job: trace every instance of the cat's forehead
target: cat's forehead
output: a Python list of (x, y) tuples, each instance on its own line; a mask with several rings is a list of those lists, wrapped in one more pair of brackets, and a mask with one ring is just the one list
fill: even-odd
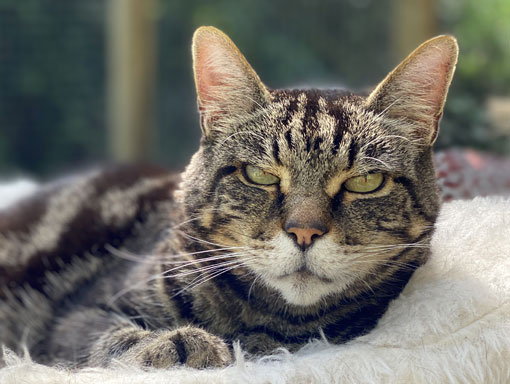
[(339, 130), (347, 129), (349, 116), (351, 112), (352, 104), (359, 105), (362, 98), (346, 90), (326, 90), (314, 89), (306, 90), (294, 89), (292, 90), (276, 90), (271, 92), (272, 98), (271, 107), (276, 113), (285, 126), (293, 119), (298, 118), (303, 124), (302, 128), (313, 134), (313, 131), (321, 128), (320, 122), (327, 116), (333, 117), (337, 121)]
[(365, 108), (363, 104), (364, 98), (342, 90), (282, 90), (272, 92), (273, 99), (266, 118), (263, 123), (265, 130), (266, 146), (274, 160), (290, 167), (302, 170), (305, 163), (309, 170), (321, 169), (325, 171), (328, 165), (335, 167), (343, 164), (347, 168), (352, 167), (355, 155), (367, 142), (378, 143), (377, 137), (383, 137), (378, 117)]

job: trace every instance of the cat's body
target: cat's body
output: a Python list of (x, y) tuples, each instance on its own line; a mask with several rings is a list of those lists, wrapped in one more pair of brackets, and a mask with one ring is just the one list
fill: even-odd
[(181, 363), (197, 367), (226, 365), (232, 358), (228, 346), (237, 339), (248, 352), (266, 353), (281, 345), (293, 350), (323, 333), (330, 342), (342, 343), (370, 330), (403, 288), (415, 269), (427, 260), (428, 246), (439, 207), (431, 150), (456, 58), (456, 42), (447, 36), (432, 40), (415, 52), (367, 98), (345, 92), (267, 90), (228, 38), (211, 27), (198, 30), (194, 42), (195, 74), (204, 135), (202, 145), (181, 178), (156, 170), (120, 169), (94, 174), (56, 186), (0, 215), (0, 299), (1, 341), (13, 349), (26, 342), (36, 359), (49, 363), (60, 361), (89, 365), (109, 365), (113, 358), (143, 366), (163, 367)]

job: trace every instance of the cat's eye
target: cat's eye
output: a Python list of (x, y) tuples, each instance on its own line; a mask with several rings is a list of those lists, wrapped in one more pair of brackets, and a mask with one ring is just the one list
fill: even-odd
[(255, 166), (250, 165), (246, 165), (244, 169), (246, 178), (251, 182), (255, 184), (264, 185), (271, 185), (279, 183), (280, 179), (276, 176), (270, 173), (266, 172), (260, 168)]
[(367, 193), (372, 192), (378, 189), (382, 185), (384, 181), (384, 177), (382, 173), (371, 173), (351, 178), (347, 180), (344, 184), (345, 189), (348, 191), (358, 193)]

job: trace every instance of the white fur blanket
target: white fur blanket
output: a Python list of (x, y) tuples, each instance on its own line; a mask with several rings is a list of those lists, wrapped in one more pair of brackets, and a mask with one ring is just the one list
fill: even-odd
[(34, 182), (30, 180), (24, 179), (19, 179), (7, 182), (3, 181), (0, 184), (0, 209), (3, 209), (29, 195), (37, 189), (38, 185)]
[(237, 361), (233, 366), (219, 370), (197, 371), (183, 368), (146, 372), (120, 366), (114, 370), (92, 369), (70, 372), (62, 369), (45, 367), (6, 353), (7, 367), (0, 370), (0, 384), (93, 383), (209, 383), (462, 383), (510, 383), (510, 198), (477, 198), (470, 201), (456, 201), (445, 204), (440, 215), (432, 244), (432, 256), (429, 262), (417, 271), (399, 298), (393, 302), (387, 312), (372, 332), (345, 345), (335, 346), (322, 341), (314, 341), (294, 355), (282, 351), (273, 356), (253, 361), (244, 360), (241, 350), (237, 352)]

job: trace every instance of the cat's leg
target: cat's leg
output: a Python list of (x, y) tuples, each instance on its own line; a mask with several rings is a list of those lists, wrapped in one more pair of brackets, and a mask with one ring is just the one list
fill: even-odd
[(220, 367), (228, 365), (232, 360), (231, 353), (226, 343), (220, 338), (192, 325), (169, 329), (147, 330), (135, 324), (126, 317), (100, 310), (87, 308), (80, 311), (74, 311), (59, 320), (48, 343), (50, 348), (43, 352), (54, 356), (56, 361), (73, 360), (81, 366), (98, 366), (107, 367), (112, 365), (116, 361), (142, 368), (146, 367), (165, 368), (182, 364), (195, 368)]

